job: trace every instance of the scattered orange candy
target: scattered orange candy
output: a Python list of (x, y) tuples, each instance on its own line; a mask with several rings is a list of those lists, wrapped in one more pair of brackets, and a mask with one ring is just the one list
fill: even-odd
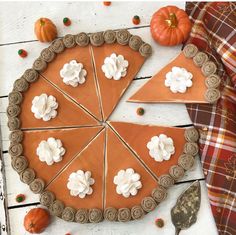
[(23, 58), (24, 58), (28, 55), (27, 51), (23, 49), (19, 49), (18, 51), (18, 55)]
[(104, 6), (110, 6), (111, 4), (111, 2), (107, 1), (105, 1), (103, 2)]
[(156, 226), (160, 228), (162, 228), (164, 226), (164, 222), (163, 219), (159, 218), (158, 217), (155, 221)]
[(71, 21), (68, 17), (64, 17), (66, 18), (63, 18), (63, 22), (65, 26), (70, 26), (71, 25)]
[(25, 195), (23, 194), (18, 194), (15, 199), (18, 203), (23, 202), (25, 199)]
[(145, 112), (143, 108), (141, 107), (139, 107), (136, 111), (137, 115), (141, 116), (144, 115)]
[(140, 24), (140, 17), (137, 15), (135, 15), (132, 20), (133, 24), (137, 25)]

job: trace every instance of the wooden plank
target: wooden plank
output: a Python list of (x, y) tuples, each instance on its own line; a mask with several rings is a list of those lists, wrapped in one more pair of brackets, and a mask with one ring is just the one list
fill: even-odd
[[(152, 14), (161, 7), (166, 5), (166, 1), (158, 2), (153, 2), (149, 3), (145, 2), (135, 2), (135, 4), (131, 2), (113, 2), (110, 7), (103, 6), (102, 2), (58, 2), (52, 5), (52, 2), (39, 2), (6, 2), (1, 4), (0, 13), (1, 31), (0, 44), (27, 41), (36, 39), (34, 33), (34, 22), (41, 17), (48, 17), (57, 25), (59, 36), (69, 33), (75, 34), (79, 31), (91, 32), (102, 31), (109, 28), (111, 29), (128, 28), (133, 27), (132, 18), (135, 15), (139, 15), (141, 19), (141, 23), (139, 26), (149, 25)], [(65, 27), (62, 22), (63, 17), (68, 15), (72, 21), (72, 25), (69, 27)], [(168, 2), (169, 5), (175, 5), (181, 8), (184, 8), (186, 2), (175, 1), (177, 2)], [(12, 17), (9, 18), (9, 10)]]
[(2, 152), (1, 135), (1, 129), (0, 131), (0, 216), (0, 233), (1, 235), (5, 235), (9, 234), (10, 228), (8, 215), (7, 206), (8, 206), (7, 201), (6, 181), (5, 166)]
[[(2, 55), (0, 58), (0, 64), (4, 69), (0, 70), (0, 77), (2, 78), (0, 81), (0, 96), (7, 96), (12, 89), (13, 82), (22, 75), (26, 69), (32, 67), (33, 62), (40, 54), (41, 50), (48, 45), (38, 42), (30, 42), (12, 45), (0, 46), (0, 54)], [(165, 47), (161, 46), (154, 42), (150, 34), (150, 28), (142, 28), (138, 29), (133, 29), (129, 31), (132, 33), (141, 36), (145, 41), (151, 44), (153, 49), (153, 53), (151, 57), (147, 59), (147, 60), (139, 72), (136, 76), (137, 78), (144, 77), (149, 77), (153, 75), (158, 71), (177, 55), (181, 51), (181, 46), (169, 47)], [(17, 52), (19, 48), (23, 48), (28, 51), (28, 57), (23, 59), (18, 56)]]
[(9, 134), (10, 132), (7, 126), (7, 117), (6, 113), (0, 113), (0, 121), (1, 125), (0, 127), (2, 134), (2, 149), (3, 151), (7, 151), (9, 146)]
[[(104, 222), (97, 224), (84, 224), (84, 225), (73, 223), (69, 223), (62, 220), (58, 218), (53, 218), (51, 225), (41, 235), (62, 234), (70, 233), (74, 235), (85, 235), (89, 234), (93, 235), (97, 234), (102, 235), (135, 235), (133, 234), (152, 235), (156, 234), (167, 235), (174, 234), (174, 227), (171, 222), (170, 212), (171, 208), (175, 205), (177, 198), (182, 192), (191, 183), (186, 183), (174, 186), (169, 190), (169, 194), (166, 200), (159, 205), (155, 210), (147, 215), (141, 220), (137, 221), (133, 221), (125, 223)], [(218, 233), (216, 229), (215, 223), (212, 216), (206, 190), (205, 182), (201, 180), (202, 199), (201, 206), (197, 218), (197, 222), (193, 225), (187, 230), (181, 231), (181, 235), (193, 235), (206, 234), (206, 232), (211, 235), (217, 235)], [(24, 208), (10, 209), (9, 213), (11, 221), (14, 226), (12, 226), (12, 234), (26, 234), (23, 227), (22, 222), (25, 215), (32, 207), (22, 207)], [(162, 228), (157, 228), (154, 222), (156, 218), (162, 218), (166, 225)]]
[(6, 112), (6, 108), (8, 104), (8, 98), (6, 97), (4, 98), (0, 98), (0, 132), (2, 133), (1, 140), (0, 144), (2, 145), (2, 151), (6, 151), (8, 150), (9, 142), (8, 135), (9, 137), (9, 131), (7, 125)]
[(8, 101), (7, 97), (4, 97), (0, 98), (0, 113), (2, 113), (6, 112), (5, 107), (7, 107), (8, 103)]

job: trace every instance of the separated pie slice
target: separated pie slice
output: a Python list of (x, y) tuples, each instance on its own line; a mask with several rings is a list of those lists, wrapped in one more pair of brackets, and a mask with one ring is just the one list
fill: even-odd
[[(114, 129), (123, 140), (132, 150), (147, 167), (158, 177), (164, 174), (168, 174), (171, 166), (178, 164), (178, 160), (179, 156), (183, 153), (184, 145), (186, 141), (184, 136), (185, 128), (163, 127), (147, 125), (141, 125), (129, 123), (119, 122), (109, 122), (110, 126)], [(173, 140), (173, 144), (175, 149), (173, 154), (173, 150), (169, 145), (168, 149), (163, 150), (172, 153), (169, 159), (170, 160), (160, 159), (160, 156), (156, 156), (156, 160), (163, 160), (161, 161), (156, 161), (155, 158), (150, 155), (147, 145), (151, 140), (152, 137), (156, 136), (160, 136), (162, 133)], [(153, 142), (154, 148), (159, 143)], [(162, 152), (162, 150), (160, 154), (166, 154)], [(163, 159), (165, 156), (163, 155)], [(162, 148), (162, 146), (159, 147)]]
[[(63, 53), (57, 55), (53, 61), (49, 63), (47, 69), (42, 74), (45, 78), (51, 82), (62, 91), (73, 99), (87, 110), (98, 119), (102, 120), (100, 103), (93, 70), (92, 63), (89, 46), (83, 47), (75, 46), (77, 47), (69, 48), (65, 49)], [(79, 66), (69, 65), (64, 65), (69, 63), (74, 60), (78, 63), (82, 64), (83, 68), (79, 68)], [(75, 80), (70, 77), (71, 73), (78, 73)], [(61, 69), (64, 77), (63, 78), (60, 74)], [(75, 87), (71, 86), (74, 85)]]
[[(216, 88), (218, 82), (214, 85), (208, 89), (205, 83), (206, 77), (201, 70), (201, 67), (199, 67), (194, 63), (192, 58), (187, 58), (182, 51), (176, 58), (163, 68), (156, 74), (146, 83), (134, 94), (130, 97), (128, 101), (135, 102), (152, 103), (165, 102), (188, 103), (212, 103), (216, 101), (220, 96), (219, 92)], [(211, 75), (208, 79), (209, 81), (219, 81), (216, 75)], [(191, 79), (188, 74), (186, 78), (186, 72), (192, 74)], [(214, 66), (211, 62), (209, 66)], [(183, 69), (187, 70), (182, 73)], [(168, 80), (166, 80), (166, 76), (167, 74)], [(187, 90), (183, 93), (180, 93), (185, 90)], [(165, 79), (167, 84), (165, 86)], [(176, 68), (173, 70), (174, 66)], [(172, 92), (175, 91), (176, 93)]]
[[(106, 158), (106, 167), (105, 172), (106, 170), (105, 187), (105, 208), (109, 207), (122, 208), (126, 207), (130, 208), (136, 205), (140, 205), (143, 198), (151, 195), (152, 190), (157, 186), (157, 182), (148, 172), (143, 165), (137, 158), (124, 144), (114, 132), (114, 131), (107, 127), (107, 135)], [(120, 170), (125, 170), (129, 168), (133, 168), (134, 172), (140, 175), (140, 179), (139, 180), (142, 184), (141, 188), (137, 189), (137, 195), (131, 195), (127, 198), (122, 195), (117, 193), (116, 188), (117, 184), (114, 184), (114, 178)]]
[[(106, 44), (102, 46), (92, 47), (95, 64), (95, 68), (99, 87), (101, 98), (104, 121), (108, 118), (118, 103), (123, 94), (130, 84), (144, 63), (145, 59), (138, 51), (135, 51), (128, 46), (123, 46), (116, 43), (113, 44)], [(110, 78), (110, 79), (106, 77), (102, 67), (106, 58), (111, 56), (114, 52), (116, 56), (122, 55), (125, 58), (123, 59), (128, 61), (128, 65), (125, 77), (120, 77), (119, 80), (114, 80), (114, 78)], [(109, 66), (119, 66), (109, 64), (107, 69), (110, 70)]]
[[(72, 207), (76, 209), (85, 208), (96, 208), (103, 209), (103, 194), (104, 162), (105, 132), (103, 129), (102, 132), (75, 158), (62, 172), (47, 188), (50, 191), (54, 193), (57, 199), (65, 203), (65, 205)], [(82, 172), (91, 171), (91, 178), (94, 179), (92, 186), (91, 184), (92, 191), (86, 191), (85, 183), (79, 184), (79, 190), (77, 182), (80, 180), (74, 182), (74, 190), (83, 191), (81, 188), (85, 189), (84, 190), (84, 198), (82, 198), (78, 195), (76, 196), (72, 196), (67, 184), (69, 180), (70, 175), (79, 171), (80, 170), (84, 171)]]
[[(100, 132), (103, 127), (83, 127), (79, 128), (75, 128), (54, 130), (44, 130), (24, 131), (23, 148), (24, 150), (23, 155), (27, 158), (29, 163), (29, 167), (34, 169), (38, 177), (44, 180), (46, 184), (50, 183), (63, 168), (80, 152), (85, 148), (96, 135)], [(62, 160), (57, 161), (59, 156)]]
[[(21, 129), (42, 128), (52, 128), (63, 127), (82, 126), (86, 126), (97, 125), (100, 123), (96, 120), (78, 105), (76, 104), (57, 89), (55, 88), (47, 81), (41, 76), (33, 85), (29, 87), (28, 92), (24, 93), (24, 97), (23, 101), (21, 105), (21, 112), (19, 116), (21, 123)], [(33, 100), (35, 101), (33, 109), (32, 111)], [(35, 114), (37, 117), (36, 119)]]

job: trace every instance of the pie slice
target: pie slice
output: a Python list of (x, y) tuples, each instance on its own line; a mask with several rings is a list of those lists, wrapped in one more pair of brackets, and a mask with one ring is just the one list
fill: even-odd
[[(132, 80), (133, 80), (145, 61), (145, 57), (144, 57), (137, 51), (135, 51), (128, 46), (124, 46), (117, 43), (112, 44), (107, 44), (103, 46), (99, 47), (92, 47), (95, 64), (95, 68), (101, 97), (102, 107), (104, 119), (106, 121), (118, 103), (123, 94), (130, 84)], [(127, 74), (119, 80), (109, 79), (107, 78), (102, 70), (102, 66), (106, 57), (110, 57), (114, 53), (117, 55), (123, 55), (124, 59), (128, 61), (129, 65), (128, 64)]]
[[(147, 170), (140, 162), (137, 158), (124, 144), (114, 132), (114, 131), (107, 127), (106, 159), (106, 163), (105, 194), (105, 207), (108, 208), (108, 207), (121, 208), (123, 207), (132, 208), (133, 206), (141, 204), (142, 199), (147, 196), (151, 195), (152, 190), (157, 186), (157, 182)], [(130, 196), (126, 199), (123, 195), (117, 194), (116, 190), (116, 186), (113, 182), (114, 178), (120, 170), (125, 170), (131, 168), (142, 177), (140, 179), (142, 186), (138, 191), (138, 193), (134, 196)]]
[[(41, 74), (63, 92), (73, 99), (82, 106), (99, 120), (102, 120), (101, 111), (99, 100), (98, 92), (96, 87), (94, 74), (92, 64), (92, 59), (90, 54), (90, 50), (89, 46), (83, 47), (75, 46), (77, 47), (69, 48), (65, 49), (63, 53), (57, 54), (56, 58), (50, 63), (48, 63), (47, 69)], [(60, 75), (60, 71), (64, 65), (68, 63), (73, 60), (76, 60), (77, 63), (83, 64), (83, 68), (87, 71), (86, 80), (84, 84), (79, 84), (76, 88), (70, 85), (66, 85), (63, 81), (62, 77)]]
[[(163, 68), (156, 74), (146, 83), (134, 94), (130, 97), (128, 101), (133, 102), (153, 103), (164, 102), (189, 103), (213, 103), (217, 101), (220, 97), (220, 93), (218, 89), (220, 82), (220, 78), (214, 73), (216, 70), (216, 66), (212, 61), (207, 61), (201, 69), (199, 63), (197, 67), (196, 63), (201, 61), (194, 62), (193, 58), (186, 57), (183, 51), (177, 57)], [(192, 74), (192, 86), (187, 88), (185, 92), (181, 94), (180, 90), (176, 93), (172, 92), (169, 86), (165, 86), (166, 74), (172, 71), (172, 75), (174, 66), (175, 67), (183, 68)], [(196, 55), (197, 59), (204, 55), (208, 58), (205, 53), (200, 52)], [(175, 78), (179, 74), (174, 74), (171, 79)], [(174, 88), (176, 92), (176, 84), (173, 83)], [(179, 88), (178, 89), (182, 89), (178, 84)]]
[[(86, 145), (88, 145), (93, 138), (100, 132), (103, 127), (86, 127), (65, 129), (49, 130), (42, 130), (24, 131), (23, 148), (24, 149), (23, 154), (28, 160), (29, 164), (29, 167), (34, 169), (36, 173), (37, 177), (43, 179), (46, 184), (50, 183), (61, 170), (80, 152), (84, 149)], [(36, 150), (41, 141), (46, 140), (51, 137), (61, 140), (63, 148), (65, 149), (65, 153), (62, 158), (61, 162), (55, 162), (51, 165), (49, 165), (45, 162), (40, 161), (38, 156)]]
[[(123, 140), (133, 151), (138, 157), (152, 172), (157, 178), (162, 175), (168, 174), (171, 166), (178, 164), (178, 160), (180, 156), (183, 152), (184, 145), (186, 141), (184, 136), (185, 130), (184, 128), (164, 127), (155, 126), (147, 125), (141, 125), (129, 123), (119, 122), (108, 122), (111, 126), (118, 134)], [(147, 144), (153, 136), (159, 136), (160, 134), (164, 134), (172, 138), (175, 148), (175, 153), (171, 156), (169, 160), (165, 160), (161, 162), (155, 161), (149, 154), (149, 149), (147, 148)]]
[[(31, 86), (29, 87), (28, 91), (24, 94), (24, 98), (21, 105), (21, 112), (19, 116), (21, 123), (21, 129), (42, 128), (54, 128), (63, 127), (82, 126), (86, 126), (97, 125), (100, 123), (96, 120), (79, 106), (72, 101), (57, 89), (55, 88), (41, 76), (40, 76), (38, 80)], [(48, 121), (44, 121), (40, 119), (35, 118), (34, 114), (31, 110), (32, 105), (32, 101), (35, 96), (39, 96), (43, 93), (50, 95), (55, 97), (58, 104), (57, 113), (56, 117), (51, 119)]]
[[(104, 160), (105, 134), (105, 130), (102, 130), (96, 138), (92, 140), (88, 146), (69, 164), (55, 180), (50, 183), (46, 189), (54, 193), (57, 199), (62, 201), (66, 205), (73, 208), (77, 209), (84, 208), (88, 209), (93, 208), (103, 209), (103, 182), (104, 174), (103, 176), (104, 168)], [(92, 186), (93, 191), (91, 195), (86, 195), (83, 199), (78, 196), (71, 196), (70, 191), (67, 187), (68, 179), (71, 173), (79, 170), (83, 170), (84, 172), (89, 171), (91, 172), (91, 177), (96, 181)]]

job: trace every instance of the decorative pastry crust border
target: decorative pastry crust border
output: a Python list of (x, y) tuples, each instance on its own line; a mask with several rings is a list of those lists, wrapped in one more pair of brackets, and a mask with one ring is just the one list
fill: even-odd
[(21, 110), (20, 106), (23, 99), (22, 93), (26, 92), (30, 84), (37, 80), (40, 72), (44, 71), (47, 67), (47, 63), (49, 63), (55, 58), (57, 53), (63, 52), (65, 48), (69, 48), (77, 46), (86, 46), (90, 43), (94, 46), (100, 46), (107, 42), (108, 44), (117, 42), (122, 45), (128, 45), (134, 50), (139, 51), (142, 56), (147, 57), (151, 55), (151, 46), (143, 41), (139, 36), (132, 35), (126, 30), (121, 30), (117, 31), (107, 30), (108, 31), (90, 34), (82, 33), (75, 35), (67, 35), (62, 38), (56, 39), (49, 47), (42, 50), (39, 58), (35, 60), (32, 68), (26, 70), (22, 76), (14, 82), (13, 89), (9, 96), (9, 105), (7, 108), (8, 122), (8, 126), (11, 132), (9, 137), (10, 141), (9, 153), (11, 157), (11, 163), (13, 168), (19, 175), (21, 181), (29, 185), (30, 190), (34, 193), (40, 194), (40, 203), (44, 206), (48, 207), (51, 213), (67, 221), (74, 221), (80, 223), (97, 223), (105, 219), (109, 221), (116, 221), (125, 222), (131, 220), (141, 219), (147, 213), (153, 211), (158, 204), (166, 198), (167, 194), (166, 189), (171, 186), (184, 175), (184, 172), (192, 167), (194, 163), (194, 157), (198, 152), (198, 146), (196, 143), (198, 139), (198, 133), (194, 128), (186, 129), (185, 134), (186, 143), (184, 147), (183, 154), (179, 157), (177, 165), (171, 167), (168, 174), (159, 177), (159, 186), (153, 190), (150, 196), (143, 198), (140, 205), (133, 206), (131, 209), (127, 208), (120, 208), (118, 209), (110, 207), (103, 210), (95, 208), (87, 209), (82, 208), (77, 210), (73, 208), (64, 206), (64, 203), (56, 199), (53, 193), (45, 189), (45, 182), (36, 176), (34, 169), (28, 167), (28, 161), (23, 155), (23, 148), (22, 144), (23, 138), (23, 132), (21, 129), (21, 123), (19, 117)]
[(204, 97), (207, 102), (212, 104), (217, 102), (221, 95), (220, 92), (219, 88), (221, 80), (219, 76), (216, 74), (217, 68), (216, 64), (212, 61), (210, 61), (207, 54), (198, 50), (197, 46), (193, 44), (188, 44), (184, 47), (183, 52), (186, 58), (192, 59), (194, 64), (198, 67), (202, 68), (201, 69), (202, 74), (206, 77), (205, 82), (207, 89), (204, 95)]

